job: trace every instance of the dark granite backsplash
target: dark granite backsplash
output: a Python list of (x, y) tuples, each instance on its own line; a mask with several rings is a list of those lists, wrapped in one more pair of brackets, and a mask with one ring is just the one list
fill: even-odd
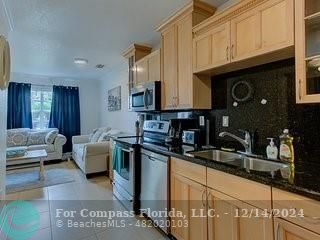
[[(238, 129), (246, 129), (257, 132), (255, 153), (265, 155), (265, 150), (269, 141), (265, 138), (274, 137), (278, 146), (279, 142), (279, 136), (285, 128), (289, 128), (290, 132), (294, 137), (294, 143), (296, 155), (296, 160), (305, 162), (310, 161), (320, 163), (320, 104), (304, 104), (300, 105), (295, 103), (295, 74), (294, 59), (291, 59), (230, 73), (218, 76), (212, 77), (213, 89), (213, 109), (210, 111), (193, 111), (190, 116), (197, 117), (203, 114), (211, 123), (211, 144), (218, 146), (234, 147), (238, 149), (242, 149), (241, 145), (229, 138), (222, 139), (217, 135), (222, 131), (227, 131), (242, 136)], [(245, 103), (241, 103), (236, 107), (232, 106), (234, 101), (231, 96), (231, 89), (233, 84), (242, 80), (250, 82), (254, 89), (254, 94), (252, 100)], [(161, 119), (168, 119), (176, 117), (177, 113), (160, 113)], [(229, 116), (229, 128), (222, 127), (222, 116)], [(261, 104), (261, 99), (266, 99), (268, 104)], [(225, 99), (220, 97), (225, 93)]]

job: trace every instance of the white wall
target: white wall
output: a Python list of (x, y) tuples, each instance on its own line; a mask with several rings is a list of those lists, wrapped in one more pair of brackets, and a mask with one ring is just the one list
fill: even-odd
[[(123, 62), (117, 66), (109, 73), (105, 77), (101, 79), (101, 101), (100, 126), (109, 126), (113, 128), (117, 128), (121, 130), (134, 133), (134, 124), (137, 119), (137, 114), (133, 112), (128, 111), (128, 63), (126, 59), (123, 59)], [(121, 111), (113, 112), (109, 112), (107, 109), (107, 91), (120, 85), (121, 85), (122, 102), (122, 106)], [(216, 11), (221, 11), (226, 8), (240, 1), (241, 0), (230, 0), (219, 7)], [(160, 47), (160, 43), (156, 44), (153, 49), (157, 49)], [(158, 41), (160, 42), (160, 36)]]
[[(113, 128), (116, 128), (129, 133), (134, 133), (135, 126), (135, 122), (137, 119), (137, 114), (128, 110), (128, 63), (125, 58), (122, 63), (117, 66), (116, 69), (114, 67), (112, 72), (108, 73), (105, 77), (101, 79), (101, 93), (100, 91), (101, 99), (101, 105), (100, 114), (101, 112), (100, 125), (103, 126), (109, 126)], [(108, 111), (107, 92), (111, 89), (118, 86), (121, 85), (121, 111), (110, 112)]]
[(18, 82), (22, 82), (29, 83), (37, 85), (47, 85), (51, 86), (54, 85), (75, 86), (79, 86), (80, 103), (81, 125), (81, 130), (82, 134), (89, 134), (95, 128), (99, 127), (100, 123), (100, 87), (100, 82), (97, 80), (79, 80), (64, 78), (60, 78), (44, 76), (32, 75), (25, 74), (19, 73), (13, 73), (10, 81)]

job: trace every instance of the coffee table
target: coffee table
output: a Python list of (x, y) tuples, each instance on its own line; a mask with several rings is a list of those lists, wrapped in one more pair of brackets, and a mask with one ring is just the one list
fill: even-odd
[(26, 168), (32, 167), (39, 166), (39, 178), (40, 180), (44, 180), (44, 163), (43, 163), (47, 156), (48, 156), (46, 150), (34, 150), (30, 151), (26, 151), (25, 155), (19, 157), (7, 158), (6, 161), (7, 170)]

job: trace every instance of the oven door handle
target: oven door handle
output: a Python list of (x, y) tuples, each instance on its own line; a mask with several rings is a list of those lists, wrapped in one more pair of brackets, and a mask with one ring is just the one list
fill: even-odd
[(125, 152), (132, 153), (134, 152), (134, 149), (132, 148), (127, 149), (122, 147), (123, 146), (115, 145), (121, 148), (121, 150)]
[(122, 148), (121, 150), (125, 152), (131, 153), (135, 150), (131, 149), (127, 150), (127, 149)]

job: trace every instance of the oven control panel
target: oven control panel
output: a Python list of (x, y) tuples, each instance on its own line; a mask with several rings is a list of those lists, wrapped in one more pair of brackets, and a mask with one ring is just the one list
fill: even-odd
[(152, 132), (161, 133), (167, 134), (169, 131), (169, 123), (168, 121), (164, 121), (148, 120), (149, 121), (145, 121), (144, 124), (143, 130), (146, 131)]

